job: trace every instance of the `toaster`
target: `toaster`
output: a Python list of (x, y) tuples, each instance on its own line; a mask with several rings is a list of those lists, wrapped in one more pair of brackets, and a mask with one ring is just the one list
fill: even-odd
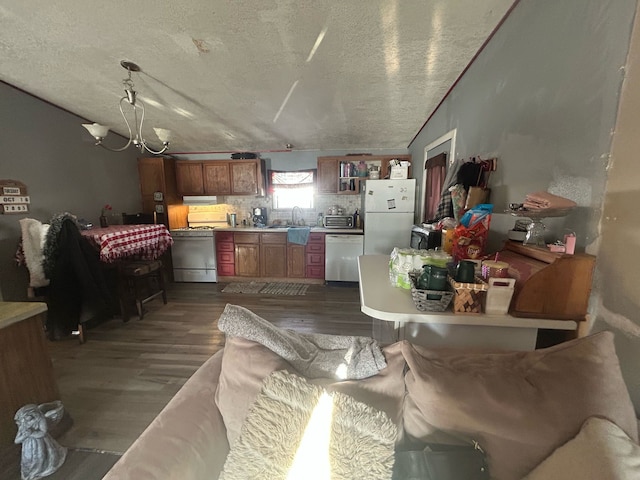
[(354, 223), (353, 216), (349, 215), (325, 215), (323, 218), (323, 226), (326, 228), (354, 228)]

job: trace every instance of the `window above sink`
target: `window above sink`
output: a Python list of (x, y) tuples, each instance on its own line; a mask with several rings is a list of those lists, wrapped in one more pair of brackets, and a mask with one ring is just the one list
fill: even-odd
[(272, 195), (273, 209), (291, 209), (295, 207), (299, 207), (303, 209), (309, 209), (314, 208), (314, 200), (315, 188), (316, 170), (286, 171), (282, 171), (270, 170), (268, 173), (269, 185)]

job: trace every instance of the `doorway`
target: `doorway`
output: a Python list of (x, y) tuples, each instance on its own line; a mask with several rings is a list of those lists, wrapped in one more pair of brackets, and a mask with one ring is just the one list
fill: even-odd
[[(456, 137), (457, 129), (453, 129), (427, 145), (425, 148), (423, 167), (420, 210), (420, 223), (430, 220), (429, 201), (435, 197), (439, 197), (442, 189), (446, 173), (455, 160), (455, 155)], [(433, 169), (434, 170), (427, 168), (439, 165), (437, 158), (441, 154), (445, 155), (446, 159), (444, 172)], [(435, 159), (430, 162), (429, 159)]]

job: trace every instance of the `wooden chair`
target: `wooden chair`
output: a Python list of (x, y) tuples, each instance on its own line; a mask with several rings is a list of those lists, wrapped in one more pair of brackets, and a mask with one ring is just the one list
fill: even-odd
[(161, 295), (164, 303), (167, 304), (167, 298), (165, 286), (162, 261), (158, 260), (133, 260), (129, 261), (122, 261), (119, 265), (119, 299), (122, 316), (124, 322), (129, 321), (129, 307), (135, 303), (139, 319), (143, 319), (144, 313), (143, 304), (148, 302)]

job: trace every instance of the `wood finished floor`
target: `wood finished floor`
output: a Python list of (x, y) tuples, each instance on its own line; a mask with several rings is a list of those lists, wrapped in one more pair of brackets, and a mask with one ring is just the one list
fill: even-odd
[(214, 353), (224, 346), (224, 336), (217, 328), (217, 320), (227, 303), (242, 305), (279, 327), (306, 333), (321, 333), (372, 336), (371, 319), (360, 312), (358, 285), (342, 286), (311, 285), (305, 296), (286, 296), (220, 293), (226, 284), (215, 284), (171, 284), (168, 289), (169, 303), (164, 306), (159, 298), (145, 305), (147, 312), (142, 320), (134, 316), (127, 324), (116, 318), (88, 331), (87, 342), (81, 346), (75, 338), (50, 343), (50, 351), (63, 403), (73, 420), (73, 427), (58, 440), (64, 446), (120, 453), (125, 451), (194, 372)]

